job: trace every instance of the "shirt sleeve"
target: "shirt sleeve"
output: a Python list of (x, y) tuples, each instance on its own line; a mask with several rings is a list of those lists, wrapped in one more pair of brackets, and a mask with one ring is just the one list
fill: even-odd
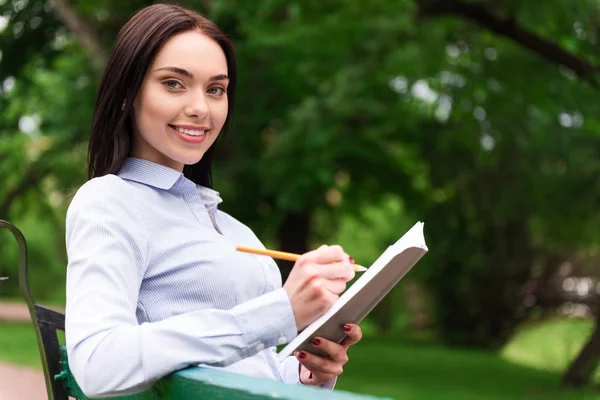
[[(300, 364), (296, 357), (292, 356), (289, 356), (282, 361), (279, 367), (281, 376), (284, 383), (291, 384), (302, 384), (299, 379), (300, 368)], [(337, 377), (329, 380), (318, 386), (318, 387), (332, 391), (334, 388), (337, 381)]]
[(216, 366), (225, 366), (255, 354), (265, 348), (278, 345), (281, 337), (292, 338), (298, 333), (289, 298), (282, 288), (277, 289), (227, 310), (209, 309), (173, 316), (157, 322), (138, 324), (136, 316), (139, 289), (148, 264), (151, 238), (133, 188), (114, 176), (107, 176), (89, 181), (78, 191), (67, 212), (66, 237), (68, 260), (67, 276), (66, 339), (70, 367), (77, 382), (86, 396), (100, 398), (135, 393), (150, 387), (156, 380), (176, 370), (198, 363)]

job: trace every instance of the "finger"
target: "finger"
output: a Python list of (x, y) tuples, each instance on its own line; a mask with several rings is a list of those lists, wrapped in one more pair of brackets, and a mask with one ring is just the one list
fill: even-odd
[(338, 295), (343, 292), (346, 288), (346, 281), (342, 279), (335, 279), (333, 280), (323, 279), (322, 285), (328, 290), (334, 294)]
[(332, 280), (339, 279), (345, 282), (352, 280), (354, 278), (355, 274), (354, 270), (352, 266), (349, 261), (337, 261), (339, 262), (330, 263), (325, 265), (319, 264), (310, 266), (312, 273), (319, 277)]
[(341, 375), (343, 368), (341, 363), (335, 362), (329, 358), (323, 357), (303, 351), (294, 353), (299, 362), (307, 369), (313, 373), (313, 378), (322, 381), (326, 381), (334, 377)]
[(360, 327), (356, 324), (349, 324), (351, 323), (343, 325), (342, 329), (346, 335), (346, 337), (340, 344), (346, 348), (356, 343), (361, 340), (363, 335)]
[(328, 354), (332, 361), (343, 364), (347, 363), (348, 359), (346, 352), (346, 348), (339, 344), (326, 339), (319, 337), (315, 337), (311, 342), (312, 346), (321, 350)]
[(306, 253), (300, 257), (302, 257), (309, 261), (320, 264), (326, 264), (340, 261), (345, 260), (349, 260), (349, 255), (343, 250), (341, 246), (337, 245), (329, 246), (323, 245), (317, 249)]

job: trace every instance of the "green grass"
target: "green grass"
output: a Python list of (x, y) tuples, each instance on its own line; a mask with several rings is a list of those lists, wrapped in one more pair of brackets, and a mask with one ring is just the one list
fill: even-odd
[[(518, 332), (514, 339), (502, 350), (502, 356), (506, 359), (525, 365), (549, 371), (559, 372), (564, 370), (572, 359), (576, 356), (591, 333), (593, 328), (593, 320), (574, 319), (551, 320), (525, 326)], [(600, 368), (596, 376), (600, 384)]]
[[(350, 360), (338, 382), (337, 389), (407, 400), (426, 400), (433, 399), (456, 400), (536, 400), (600, 400), (600, 391), (576, 391), (559, 388), (560, 372), (585, 339), (591, 328), (589, 321), (573, 320), (555, 320), (523, 328), (501, 354), (496, 355), (476, 350), (450, 349), (436, 345), (404, 339), (383, 339), (367, 338), (349, 351)], [(33, 329), (29, 324), (0, 323), (0, 360), (40, 368), (40, 362)]]
[(499, 400), (503, 399), (586, 400), (600, 400), (600, 392), (566, 390), (559, 387), (560, 373), (545, 371), (517, 364), (488, 353), (472, 350), (455, 350), (422, 343), (398, 344), (372, 339), (368, 339), (349, 352), (351, 361), (339, 381), (338, 389), (408, 400), (440, 399), (451, 400)]
[(34, 329), (31, 324), (17, 323), (12, 323), (0, 322), (0, 361), (12, 363), (41, 369), (40, 354), (37, 345)]

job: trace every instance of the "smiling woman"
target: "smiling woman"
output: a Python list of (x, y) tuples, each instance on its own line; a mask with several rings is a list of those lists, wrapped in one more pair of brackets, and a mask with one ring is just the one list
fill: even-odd
[[(233, 113), (233, 104), (235, 99), (236, 71), (234, 51), (225, 34), (213, 23), (200, 15), (176, 6), (158, 5), (140, 11), (124, 26), (118, 36), (116, 45), (107, 64), (99, 90), (90, 140), (88, 178), (117, 172), (127, 156), (139, 156), (139, 151), (146, 152), (149, 145), (154, 148), (160, 143), (159, 153), (163, 148), (162, 139), (166, 139), (169, 152), (165, 155), (153, 154), (163, 161), (169, 158), (169, 166), (185, 166), (187, 176), (206, 187), (212, 187), (211, 165), (214, 149), (213, 145), (222, 130), (226, 132)], [(177, 127), (183, 129), (196, 130), (212, 131), (202, 149), (194, 148), (181, 151), (180, 146), (175, 139)], [(168, 17), (172, 18), (168, 23), (163, 19)]]
[(88, 181), (76, 193), (66, 215), (67, 270), (66, 337), (69, 366), (78, 384), (88, 397), (106, 397), (140, 392), (167, 374), (193, 364), (293, 384), (306, 384), (332, 389), (348, 358), (346, 350), (362, 338), (360, 327), (350, 324), (339, 327), (347, 336), (341, 344), (315, 337), (313, 345), (329, 356), (323, 357), (302, 351), (279, 362), (275, 348), (292, 340), (299, 332), (329, 309), (355, 274), (349, 257), (340, 246), (324, 246), (300, 256), (283, 287), (278, 267), (270, 257), (235, 251), (237, 245), (265, 248), (249, 228), (217, 208), (222, 199), (212, 187), (211, 164), (218, 139), (231, 120), (236, 80), (235, 58), (230, 42), (214, 23), (192, 11), (177, 6), (156, 4), (141, 10), (128, 21), (119, 34), (99, 87), (89, 146)]
[[(134, 103), (135, 123), (131, 155), (182, 171), (184, 165), (192, 165), (198, 163), (217, 138), (227, 118), (228, 112), (227, 88), (229, 83), (227, 62), (223, 52), (217, 43), (197, 30), (192, 30), (177, 34), (168, 39), (150, 67), (146, 78)], [(203, 60), (202, 64), (194, 60)]]

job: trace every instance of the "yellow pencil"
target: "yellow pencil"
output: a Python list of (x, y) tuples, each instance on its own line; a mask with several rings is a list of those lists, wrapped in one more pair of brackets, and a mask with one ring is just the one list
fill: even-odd
[[(269, 256), (273, 258), (290, 261), (294, 262), (301, 256), (297, 254), (278, 251), (262, 249), (258, 249), (242, 246), (238, 246), (235, 248), (239, 251), (256, 254), (262, 255)], [(357, 264), (353, 264), (354, 270), (356, 272), (363, 272), (367, 270), (365, 267)]]

